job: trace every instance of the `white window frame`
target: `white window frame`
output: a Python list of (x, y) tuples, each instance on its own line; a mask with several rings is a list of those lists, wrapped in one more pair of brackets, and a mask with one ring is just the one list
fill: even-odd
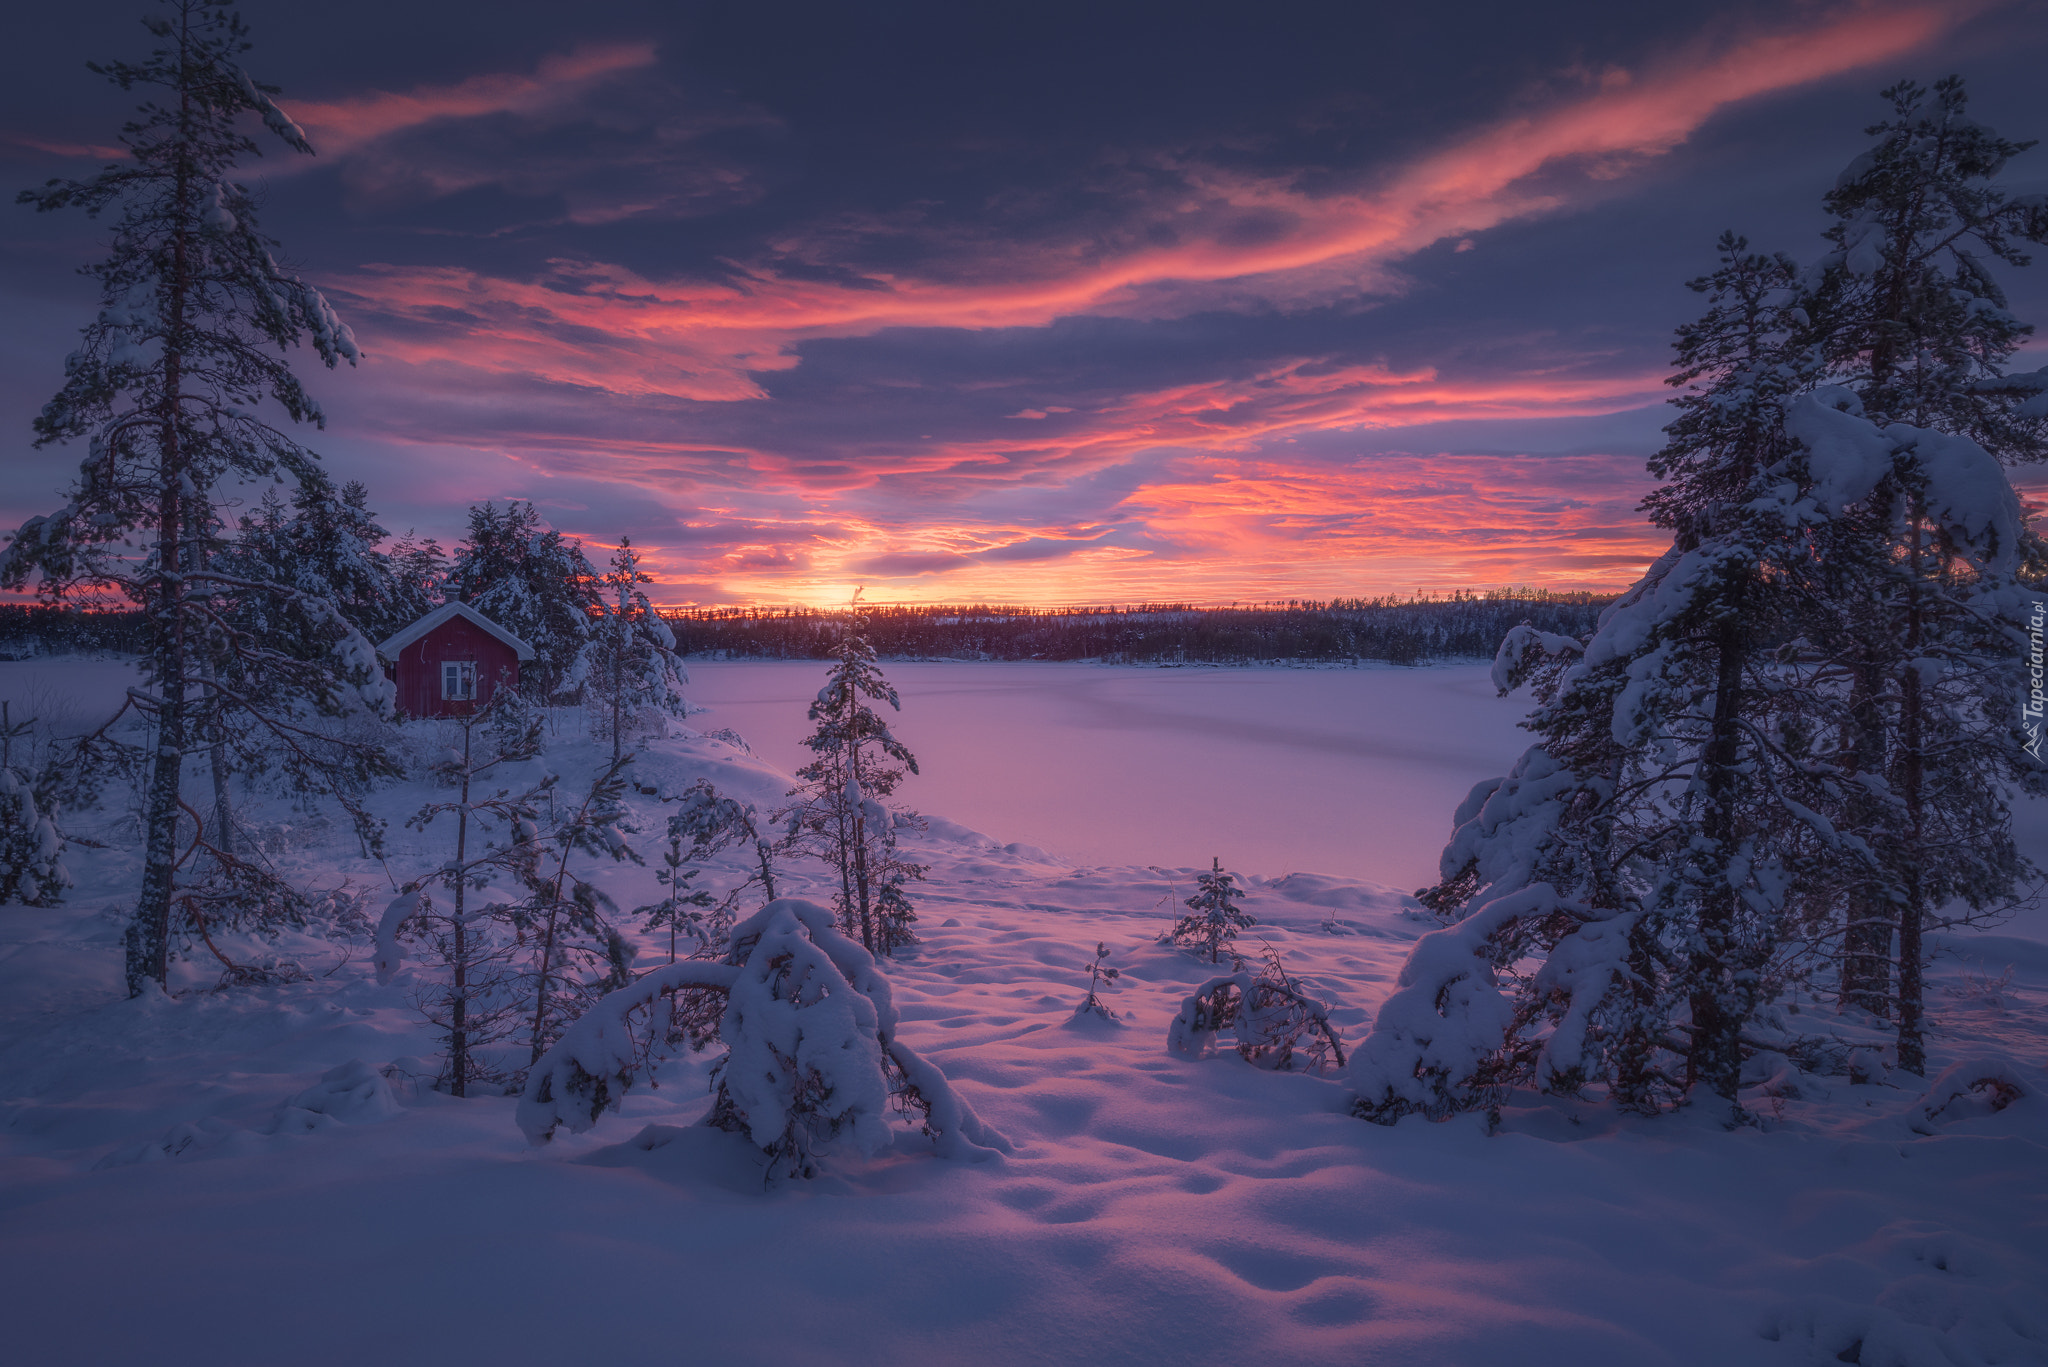
[(441, 698), (445, 701), (474, 701), (476, 697), (476, 662), (472, 660), (441, 660), (440, 664), (441, 680)]

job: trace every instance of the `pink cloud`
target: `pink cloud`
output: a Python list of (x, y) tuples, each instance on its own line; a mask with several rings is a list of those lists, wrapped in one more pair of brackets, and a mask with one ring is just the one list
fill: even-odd
[[(734, 532), (645, 543), (656, 572), (723, 600), (844, 602), (854, 583), (881, 578), (891, 597), (1052, 603), (1157, 598), (1332, 597), (1529, 582), (1562, 588), (1615, 588), (1637, 573), (1664, 541), (1635, 509), (1649, 483), (1636, 457), (1386, 456), (1337, 467), (1274, 458), (1274, 444), (1298, 434), (1467, 420), (1598, 414), (1650, 404), (1665, 394), (1660, 373), (1591, 376), (1542, 370), (1483, 379), (1311, 356), (1276, 361), (1256, 373), (1125, 394), (1078, 411), (1028, 406), (985, 438), (859, 447), (836, 457), (675, 437), (532, 431), (478, 444), (544, 475), (630, 485), (685, 518), (732, 521)], [(1967, 5), (1841, 6), (1801, 23), (1692, 48), (1634, 72), (1607, 72), (1580, 95), (1521, 112), (1337, 194), (1187, 163), (1172, 194), (1133, 193), (1124, 232), (1073, 241), (959, 243), (941, 264), (850, 284), (735, 263), (732, 281), (659, 280), (607, 262), (556, 260), (542, 278), (515, 280), (455, 267), (366, 267), (349, 280), (380, 384), (477, 395), (540, 384), (633, 400), (744, 401), (766, 397), (756, 376), (796, 366), (798, 344), (901, 327), (1036, 328), (1078, 313), (1162, 318), (1233, 305), (1301, 307), (1398, 287), (1392, 267), (1421, 248), (1562, 207), (1642, 162), (1668, 153), (1728, 106), (1910, 53), (1969, 15)], [(996, 515), (974, 495), (1048, 484), (1147, 451), (1175, 452), (1169, 470), (1078, 525), (1046, 526)], [(395, 98), (364, 126), (388, 130), (537, 99), (639, 60), (626, 49), (585, 66)], [(834, 224), (774, 245), (780, 255), (828, 265), (864, 232), (916, 232), (916, 224)], [(900, 521), (849, 514), (845, 493), (879, 483), (929, 498)]]
[(305, 130), (319, 152), (337, 156), (399, 131), (441, 120), (537, 109), (607, 78), (655, 64), (656, 52), (649, 42), (582, 46), (568, 54), (544, 57), (533, 73), (485, 73), (448, 86), (420, 86), (406, 92), (375, 92), (328, 102), (290, 102), (288, 111)]
[[(346, 283), (376, 311), (424, 326), (380, 349), (410, 363), (438, 361), (633, 394), (658, 393), (703, 400), (744, 400), (763, 396), (752, 374), (794, 366), (793, 347), (809, 338), (865, 336), (889, 327), (1027, 328), (1085, 312), (1161, 317), (1236, 304), (1309, 305), (1389, 287), (1392, 263), (1441, 239), (1458, 238), (1566, 204), (1570, 183), (1538, 175), (1566, 166), (1608, 173), (1669, 152), (1727, 106), (1846, 72), (1911, 51), (1968, 16), (1970, 6), (1921, 4), (1885, 9), (1857, 6), (1811, 24), (1690, 51), (1636, 74), (1610, 74), (1592, 94), (1507, 119), (1344, 194), (1311, 195), (1294, 184), (1190, 165), (1177, 168), (1183, 183), (1171, 201), (1135, 203), (1131, 243), (1148, 243), (1163, 226), (1172, 246), (1135, 245), (1103, 256), (1098, 240), (1082, 244), (987, 244), (969, 279), (879, 273), (858, 286), (751, 271), (736, 283), (658, 280), (606, 263), (557, 261), (544, 279), (510, 280), (463, 268), (375, 267)], [(643, 48), (616, 48), (564, 59), (535, 77), (479, 77), (444, 91), (364, 98), (365, 127), (385, 129), (451, 113), (506, 107), (568, 82), (594, 78), (652, 58)], [(789, 255), (831, 251), (837, 228), (815, 241), (777, 244)], [(313, 107), (340, 128), (357, 115), (351, 104)], [(451, 310), (473, 321), (458, 332), (442, 322)]]

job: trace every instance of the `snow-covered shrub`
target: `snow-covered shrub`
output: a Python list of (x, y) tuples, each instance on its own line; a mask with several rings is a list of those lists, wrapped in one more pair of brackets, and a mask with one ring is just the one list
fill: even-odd
[(1239, 932), (1256, 924), (1256, 920), (1237, 905), (1246, 893), (1236, 883), (1234, 875), (1221, 869), (1220, 858), (1212, 858), (1212, 871), (1197, 874), (1198, 891), (1184, 901), (1190, 912), (1178, 919), (1170, 932), (1172, 942), (1206, 951), (1211, 964), (1219, 962), (1221, 950), (1229, 947)]
[(0, 702), (0, 904), (46, 905), (55, 902), (62, 889), (71, 886), (71, 878), (62, 861), (64, 841), (58, 827), (51, 775), (26, 752), (18, 759), (16, 749), (27, 750), (33, 721), (13, 719), (10, 703)]
[(1300, 981), (1287, 973), (1276, 952), (1268, 949), (1261, 969), (1212, 978), (1185, 999), (1168, 1032), (1169, 1051), (1202, 1058), (1215, 1053), (1217, 1035), (1231, 1031), (1240, 1057), (1267, 1070), (1324, 1073), (1346, 1065), (1345, 1053), (1324, 1004), (1307, 993)]
[(2043, 1092), (2043, 1077), (2038, 1071), (2022, 1067), (2009, 1058), (1993, 1055), (1979, 1055), (1952, 1062), (1932, 1080), (1923, 1096), (1907, 1110), (1907, 1126), (1918, 1134), (1937, 1134), (1940, 1126), (2001, 1113), (2030, 1097), (2036, 1107)]
[(984, 1125), (939, 1071), (899, 1040), (891, 989), (871, 954), (838, 931), (833, 913), (810, 901), (782, 898), (737, 926), (725, 961), (685, 960), (653, 971), (596, 1002), (530, 1070), (517, 1119), (531, 1143), (545, 1144), (559, 1128), (587, 1130), (645, 1076), (656, 1052), (684, 1045), (701, 1048), (713, 1032), (729, 1051), (714, 1070), (716, 1095), (706, 1123), (744, 1134), (770, 1158), (772, 1172), (809, 1176), (819, 1156), (841, 1147), (871, 1154), (889, 1141), (891, 1108), (918, 1120), (943, 1157), (977, 1158), (1010, 1148), (1001, 1135)]

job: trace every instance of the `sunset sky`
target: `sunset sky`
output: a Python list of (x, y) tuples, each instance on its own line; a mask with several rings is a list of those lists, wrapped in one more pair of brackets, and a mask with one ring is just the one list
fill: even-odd
[[(1351, 596), (1511, 584), (1597, 589), (1625, 583), (1659, 547), (1635, 510), (1661, 423), (1669, 338), (1724, 226), (1804, 257), (1818, 244), (1819, 199), (1882, 110), (1874, 92), (1901, 77), (1968, 76), (1976, 116), (2012, 137), (2048, 136), (2048, 5), (2008, 4), (1240, 4), (452, 3), (309, 5), (253, 0), (251, 71), (278, 84), (320, 155), (272, 150), (250, 173), (267, 184), (266, 226), (354, 327), (367, 361), (316, 382), (332, 421), (311, 439), (340, 477), (364, 479), (386, 527), (458, 540), (468, 503), (526, 497), (599, 555), (626, 532), (646, 550), (667, 603), (910, 601), (1101, 602)], [(133, 103), (82, 64), (147, 51), (138, 0), (87, 0), (14, 14), (0, 62), (0, 185), (90, 173)], [(0, 237), (0, 515), (9, 524), (51, 506), (76, 454), (30, 447), (30, 426), (95, 298), (71, 268), (98, 254), (86, 220), (7, 207)], [(2047, 264), (2007, 277), (2020, 316), (2048, 320)], [(2013, 187), (2048, 191), (2046, 148), (2015, 163)]]

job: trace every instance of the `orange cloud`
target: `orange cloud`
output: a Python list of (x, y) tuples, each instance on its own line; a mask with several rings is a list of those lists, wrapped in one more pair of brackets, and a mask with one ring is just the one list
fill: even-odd
[(1126, 496), (1089, 524), (1056, 526), (948, 524), (942, 517), (911, 531), (838, 515), (811, 525), (787, 519), (775, 545), (750, 542), (701, 560), (653, 545), (648, 559), (663, 579), (719, 583), (718, 600), (841, 604), (860, 582), (874, 602), (992, 601), (1038, 605), (1171, 599), (1201, 601), (1394, 595), (1516, 583), (1563, 589), (1612, 589), (1627, 584), (1669, 542), (1635, 511), (1651, 483), (1637, 458), (1609, 456), (1507, 458), (1432, 455), (1370, 457), (1342, 467), (1191, 457), (1177, 461), (1171, 474)]

